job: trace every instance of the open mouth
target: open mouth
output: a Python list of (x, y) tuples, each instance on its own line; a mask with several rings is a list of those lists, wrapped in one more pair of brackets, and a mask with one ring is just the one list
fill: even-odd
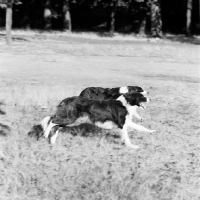
[(139, 107), (143, 108), (141, 109), (146, 109), (146, 105), (145, 107), (142, 103), (139, 103)]

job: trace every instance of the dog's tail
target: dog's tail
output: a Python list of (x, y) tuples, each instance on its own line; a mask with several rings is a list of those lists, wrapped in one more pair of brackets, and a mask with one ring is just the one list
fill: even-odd
[(49, 124), (51, 120), (51, 118), (52, 117), (48, 116), (44, 118), (43, 118), (39, 124), (38, 125), (34, 125), (30, 131), (28, 132), (28, 136), (31, 137), (35, 137), (37, 141), (38, 140), (43, 136), (43, 135)]

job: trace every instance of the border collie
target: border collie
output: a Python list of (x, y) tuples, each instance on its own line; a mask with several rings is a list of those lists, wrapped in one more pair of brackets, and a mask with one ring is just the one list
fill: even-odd
[[(96, 100), (109, 100), (114, 99), (116, 100), (119, 96), (129, 93), (127, 94), (140, 93), (144, 95), (149, 93), (142, 88), (143, 87), (135, 86), (126, 86), (124, 87), (109, 88), (95, 87), (89, 87), (85, 89), (81, 92), (79, 96), (87, 99)], [(130, 115), (134, 116), (141, 121), (144, 121), (145, 119), (139, 116), (139, 115), (136, 111), (137, 107), (132, 107), (132, 110), (131, 108), (129, 109), (130, 113)], [(141, 109), (146, 109), (146, 107), (142, 104), (141, 103), (138, 107), (143, 108)]]
[(79, 96), (80, 96), (84, 98), (95, 100), (104, 100), (117, 99), (120, 95), (128, 93), (140, 93), (144, 95), (149, 93), (142, 88), (138, 86), (126, 86), (124, 87), (109, 88), (95, 87), (88, 87), (81, 92)]
[(90, 119), (91, 123), (101, 128), (110, 129), (117, 128), (121, 130), (121, 135), (122, 141), (124, 141), (126, 145), (131, 148), (139, 148), (139, 146), (133, 145), (130, 140), (127, 129), (132, 128), (137, 130), (152, 133), (156, 130), (150, 130), (140, 125), (138, 125), (132, 122), (131, 117), (129, 112), (129, 108), (133, 106), (140, 106), (141, 103), (149, 102), (151, 100), (145, 97), (139, 93), (134, 93), (132, 94), (126, 94), (122, 95), (116, 100), (99, 101), (95, 100), (85, 99), (81, 97), (72, 97), (65, 99), (58, 105), (57, 110), (54, 116), (50, 117), (49, 116), (43, 119), (41, 123), (44, 131), (44, 135), (46, 138), (49, 136), (50, 132), (53, 127), (58, 126), (57, 131), (50, 136), (50, 143), (54, 144), (58, 135), (59, 127), (66, 126), (73, 126), (73, 123), (81, 117), (86, 116)]

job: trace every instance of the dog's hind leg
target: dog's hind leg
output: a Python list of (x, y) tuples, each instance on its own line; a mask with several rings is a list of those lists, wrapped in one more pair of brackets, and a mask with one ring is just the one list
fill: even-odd
[(42, 126), (43, 130), (44, 133), (47, 128), (50, 122), (51, 118), (50, 116), (47, 116), (41, 120), (40, 125)]
[(55, 133), (55, 134), (50, 137), (50, 142), (51, 144), (55, 144), (56, 140), (57, 139), (60, 128), (59, 126), (58, 128)]
[(51, 120), (44, 133), (44, 137), (47, 138), (48, 138), (50, 132), (53, 127), (58, 125), (60, 124), (56, 124), (52, 122), (54, 120)]

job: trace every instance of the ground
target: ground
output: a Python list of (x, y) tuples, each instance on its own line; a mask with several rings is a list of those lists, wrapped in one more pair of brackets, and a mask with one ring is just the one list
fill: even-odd
[[(188, 43), (175, 42), (169, 40), (147, 39), (99, 38), (57, 35), (36, 34), (38, 35), (16, 35), (12, 46), (6, 46), (4, 36), (0, 36), (0, 80), (1, 122), (2, 134), (0, 144), (0, 200), (15, 199), (23, 200), (76, 199), (93, 199), (176, 200), (200, 199), (200, 144), (200, 46)], [(147, 90), (152, 101), (147, 106), (145, 111), (139, 109), (139, 114), (147, 120), (142, 123), (134, 119), (136, 123), (141, 124), (150, 129), (156, 129), (157, 133), (149, 134), (130, 130), (129, 134), (133, 144), (141, 146), (139, 150), (130, 149), (122, 144), (117, 131), (107, 131), (92, 127), (83, 127), (67, 130), (60, 134), (55, 145), (50, 145), (46, 139), (42, 138), (38, 141), (34, 138), (30, 138), (27, 134), (33, 125), (38, 123), (43, 117), (54, 113), (57, 104), (66, 97), (78, 95), (84, 87), (92, 86), (113, 87), (135, 85), (141, 86)]]

